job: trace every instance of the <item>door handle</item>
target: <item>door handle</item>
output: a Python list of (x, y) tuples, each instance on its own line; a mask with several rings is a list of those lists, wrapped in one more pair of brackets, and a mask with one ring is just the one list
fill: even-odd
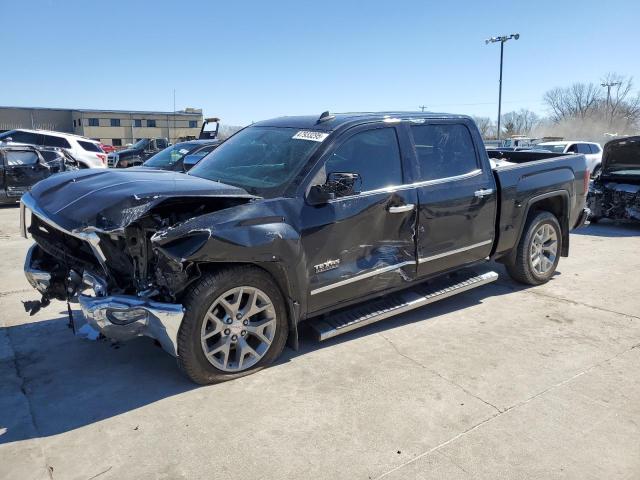
[(414, 204), (404, 204), (406, 205), (396, 206), (392, 206), (388, 207), (388, 212), (391, 213), (399, 213), (408, 212), (414, 210), (415, 206)]
[(489, 195), (493, 194), (493, 189), (480, 189), (482, 190), (475, 191), (474, 195), (478, 198), (482, 198)]

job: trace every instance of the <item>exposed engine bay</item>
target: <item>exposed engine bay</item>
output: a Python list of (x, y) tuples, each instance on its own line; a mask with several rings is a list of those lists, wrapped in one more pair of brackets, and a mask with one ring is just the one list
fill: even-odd
[(588, 196), (587, 203), (592, 213), (592, 219), (607, 218), (621, 220), (633, 220), (640, 221), (640, 184), (636, 185), (632, 184), (611, 182), (603, 182), (592, 185)]
[(138, 218), (129, 217), (132, 221), (107, 231), (91, 227), (70, 233), (58, 228), (32, 212), (31, 223), (27, 230), (38, 246), (32, 252), (31, 266), (35, 269), (51, 273), (51, 279), (43, 297), (65, 300), (74, 297), (86, 288), (97, 288), (112, 295), (132, 295), (174, 303), (183, 290), (201, 275), (197, 264), (187, 259), (209, 239), (211, 231), (194, 229), (187, 235), (172, 236), (172, 230), (188, 220), (242, 203), (246, 203), (249, 199), (236, 197), (224, 198), (179, 198), (169, 198), (155, 205)]

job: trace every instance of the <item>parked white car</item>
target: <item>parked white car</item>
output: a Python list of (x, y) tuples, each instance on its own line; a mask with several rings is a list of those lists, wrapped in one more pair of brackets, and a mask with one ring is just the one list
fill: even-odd
[(534, 148), (546, 150), (556, 153), (570, 153), (585, 154), (588, 169), (593, 177), (599, 170), (601, 166), (602, 156), (602, 148), (600, 144), (591, 142), (577, 141), (555, 141), (553, 142), (545, 142), (536, 144)]
[(81, 136), (59, 132), (43, 130), (15, 129), (0, 134), (0, 142), (10, 145), (15, 144), (23, 144), (41, 147), (57, 147), (66, 150), (82, 167), (91, 168), (107, 168), (107, 156), (100, 146), (100, 142)]

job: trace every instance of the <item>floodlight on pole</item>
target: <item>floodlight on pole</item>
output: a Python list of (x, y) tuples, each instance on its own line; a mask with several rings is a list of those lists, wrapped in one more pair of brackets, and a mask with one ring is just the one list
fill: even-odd
[(501, 108), (502, 86), (503, 59), (504, 51), (504, 45), (507, 41), (512, 39), (517, 40), (520, 38), (520, 33), (510, 34), (510, 35), (490, 37), (489, 39), (485, 40), (485, 44), (496, 43), (500, 42), (500, 63), (499, 86), (499, 95), (498, 114), (497, 135), (497, 139), (500, 140), (501, 118)]

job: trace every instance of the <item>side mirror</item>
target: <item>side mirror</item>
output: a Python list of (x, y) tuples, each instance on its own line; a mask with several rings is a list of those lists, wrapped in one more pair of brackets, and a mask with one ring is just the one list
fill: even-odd
[(314, 185), (311, 187), (307, 196), (307, 202), (311, 205), (322, 205), (327, 203), (331, 200), (336, 198), (335, 192), (331, 191), (326, 185)]
[(328, 174), (326, 183), (322, 185), (316, 185), (312, 186), (307, 197), (308, 202), (312, 205), (320, 205), (326, 203), (330, 200), (341, 197), (353, 195), (360, 193), (361, 179), (360, 175), (356, 173), (333, 172)]
[(183, 160), (183, 168), (185, 172), (188, 171), (200, 161), (203, 157), (199, 155), (186, 155)]

